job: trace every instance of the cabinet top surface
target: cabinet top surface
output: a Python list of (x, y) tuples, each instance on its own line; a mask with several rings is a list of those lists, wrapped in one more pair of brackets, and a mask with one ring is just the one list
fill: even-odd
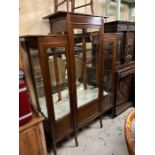
[(19, 130), (20, 132), (27, 129), (28, 128), (34, 125), (43, 121), (45, 119), (41, 116), (37, 116), (36, 114), (33, 114), (32, 120), (31, 120), (27, 123), (19, 127)]
[(50, 14), (42, 18), (44, 19), (55, 18), (61, 16), (67, 16), (68, 14), (72, 15), (76, 15), (87, 16), (95, 17), (99, 17), (106, 18), (104, 16), (100, 16), (88, 14), (81, 13), (77, 13), (62, 11), (58, 11), (58, 12)]
[(134, 32), (135, 30), (135, 22), (125, 21), (114, 21), (105, 23), (104, 24), (105, 27), (104, 28), (106, 33), (109, 32), (123, 32), (127, 31)]

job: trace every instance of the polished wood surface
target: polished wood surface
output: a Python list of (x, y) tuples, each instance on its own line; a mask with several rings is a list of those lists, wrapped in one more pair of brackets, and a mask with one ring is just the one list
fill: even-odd
[(135, 139), (133, 140), (132, 138), (134, 137), (131, 137), (131, 132), (135, 132), (136, 131), (131, 131), (132, 126), (131, 128), (133, 122), (135, 119), (135, 109), (133, 109), (127, 116), (126, 121), (125, 119), (124, 129), (126, 142), (128, 149), (130, 155), (135, 155), (134, 151), (133, 150), (133, 143), (135, 143)]
[(19, 131), (19, 149), (20, 155), (47, 155), (47, 152), (45, 139), (43, 126), (42, 124), (43, 118), (39, 116), (33, 115), (33, 119), (29, 122), (26, 124), (22, 126), (20, 126)]
[(38, 123), (43, 121), (45, 119), (43, 117), (39, 117), (35, 114), (34, 116), (33, 114), (33, 119), (24, 125), (20, 126), (19, 130), (20, 132), (25, 130), (32, 126), (37, 124)]
[(132, 101), (129, 101), (125, 102), (121, 104), (120, 104), (117, 106), (115, 106), (115, 115), (113, 116), (118, 116), (119, 115), (130, 107), (133, 106), (133, 102)]

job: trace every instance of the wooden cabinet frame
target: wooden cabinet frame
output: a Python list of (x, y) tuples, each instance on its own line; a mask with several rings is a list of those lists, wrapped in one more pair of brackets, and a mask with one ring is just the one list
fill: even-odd
[[(49, 19), (52, 34), (46, 35), (40, 36), (42, 35), (34, 36), (22, 36), (21, 38), (22, 46), (24, 47), (28, 54), (33, 82), (35, 90), (35, 94), (37, 99), (39, 112), (41, 110), (38, 98), (33, 70), (33, 65), (31, 61), (30, 48), (35, 47), (38, 51), (39, 55), (38, 55), (40, 63), (41, 68), (41, 72), (43, 79), (47, 110), (48, 114), (48, 119), (51, 133), (52, 137), (52, 142), (55, 155), (57, 154), (56, 148), (56, 144), (63, 139), (73, 133), (75, 137), (76, 146), (78, 146), (78, 142), (77, 137), (78, 129), (86, 125), (91, 121), (99, 117), (100, 119), (100, 125), (102, 128), (102, 121), (101, 116), (103, 112), (102, 110), (103, 102), (103, 87), (104, 85), (102, 77), (104, 76), (104, 62), (103, 64), (104, 56), (104, 51), (103, 53), (104, 45), (104, 18), (99, 16), (94, 16), (90, 15), (73, 13), (63, 12), (59, 12), (44, 18)], [(99, 33), (99, 38), (98, 52), (97, 61), (98, 59), (97, 72), (97, 77), (96, 81), (98, 85), (98, 97), (92, 100), (86, 104), (80, 107), (79, 108), (77, 104), (76, 83), (75, 71), (74, 48), (74, 34), (73, 30), (78, 28), (79, 29), (97, 28)], [(70, 113), (61, 119), (57, 120), (55, 119), (53, 103), (51, 96), (51, 84), (49, 68), (48, 63), (47, 53), (45, 53), (45, 49), (50, 48), (56, 48), (59, 47), (64, 47), (66, 50), (66, 59), (68, 70), (68, 83), (69, 93)]]

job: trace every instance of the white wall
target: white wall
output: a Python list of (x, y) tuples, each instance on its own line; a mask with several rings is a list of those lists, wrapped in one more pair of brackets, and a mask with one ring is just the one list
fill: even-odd
[(48, 14), (51, 13), (52, 9), (51, 10), (52, 2), (53, 1), (47, 0), (20, 0), (20, 10), (19, 15), (20, 13), (19, 19), (20, 19), (19, 23), (20, 31), (20, 35), (31, 34), (47, 34), (49, 31), (49, 26), (48, 22), (43, 22), (42, 18), (43, 16)]

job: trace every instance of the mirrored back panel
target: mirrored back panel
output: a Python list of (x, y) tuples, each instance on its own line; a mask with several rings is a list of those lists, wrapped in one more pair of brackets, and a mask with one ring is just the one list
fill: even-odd
[(104, 90), (108, 92), (112, 91), (112, 77), (113, 79), (112, 75), (113, 71), (112, 69), (113, 53), (114, 43), (109, 41), (104, 41)]
[(43, 76), (42, 76), (40, 63), (39, 56), (39, 52), (37, 48), (29, 48), (30, 54), (31, 63), (33, 75), (36, 89), (37, 94), (39, 103), (39, 105), (43, 114), (47, 117), (48, 117), (46, 104), (45, 93), (44, 89)]
[(88, 103), (98, 98), (99, 91), (98, 84), (98, 67), (99, 63), (97, 62), (99, 54), (99, 29), (91, 28), (85, 28), (83, 29), (74, 29), (74, 51), (75, 71), (76, 84), (77, 102), (77, 106), (80, 107), (83, 105)]
[(48, 64), (50, 75), (51, 92), (51, 96), (53, 101), (53, 105), (54, 109), (55, 117), (56, 120), (63, 118), (65, 116), (70, 113), (70, 103), (69, 96), (68, 77), (68, 71), (66, 59), (66, 52), (64, 47), (59, 47), (55, 48), (48, 48), (47, 47), (46, 52), (48, 59)]

